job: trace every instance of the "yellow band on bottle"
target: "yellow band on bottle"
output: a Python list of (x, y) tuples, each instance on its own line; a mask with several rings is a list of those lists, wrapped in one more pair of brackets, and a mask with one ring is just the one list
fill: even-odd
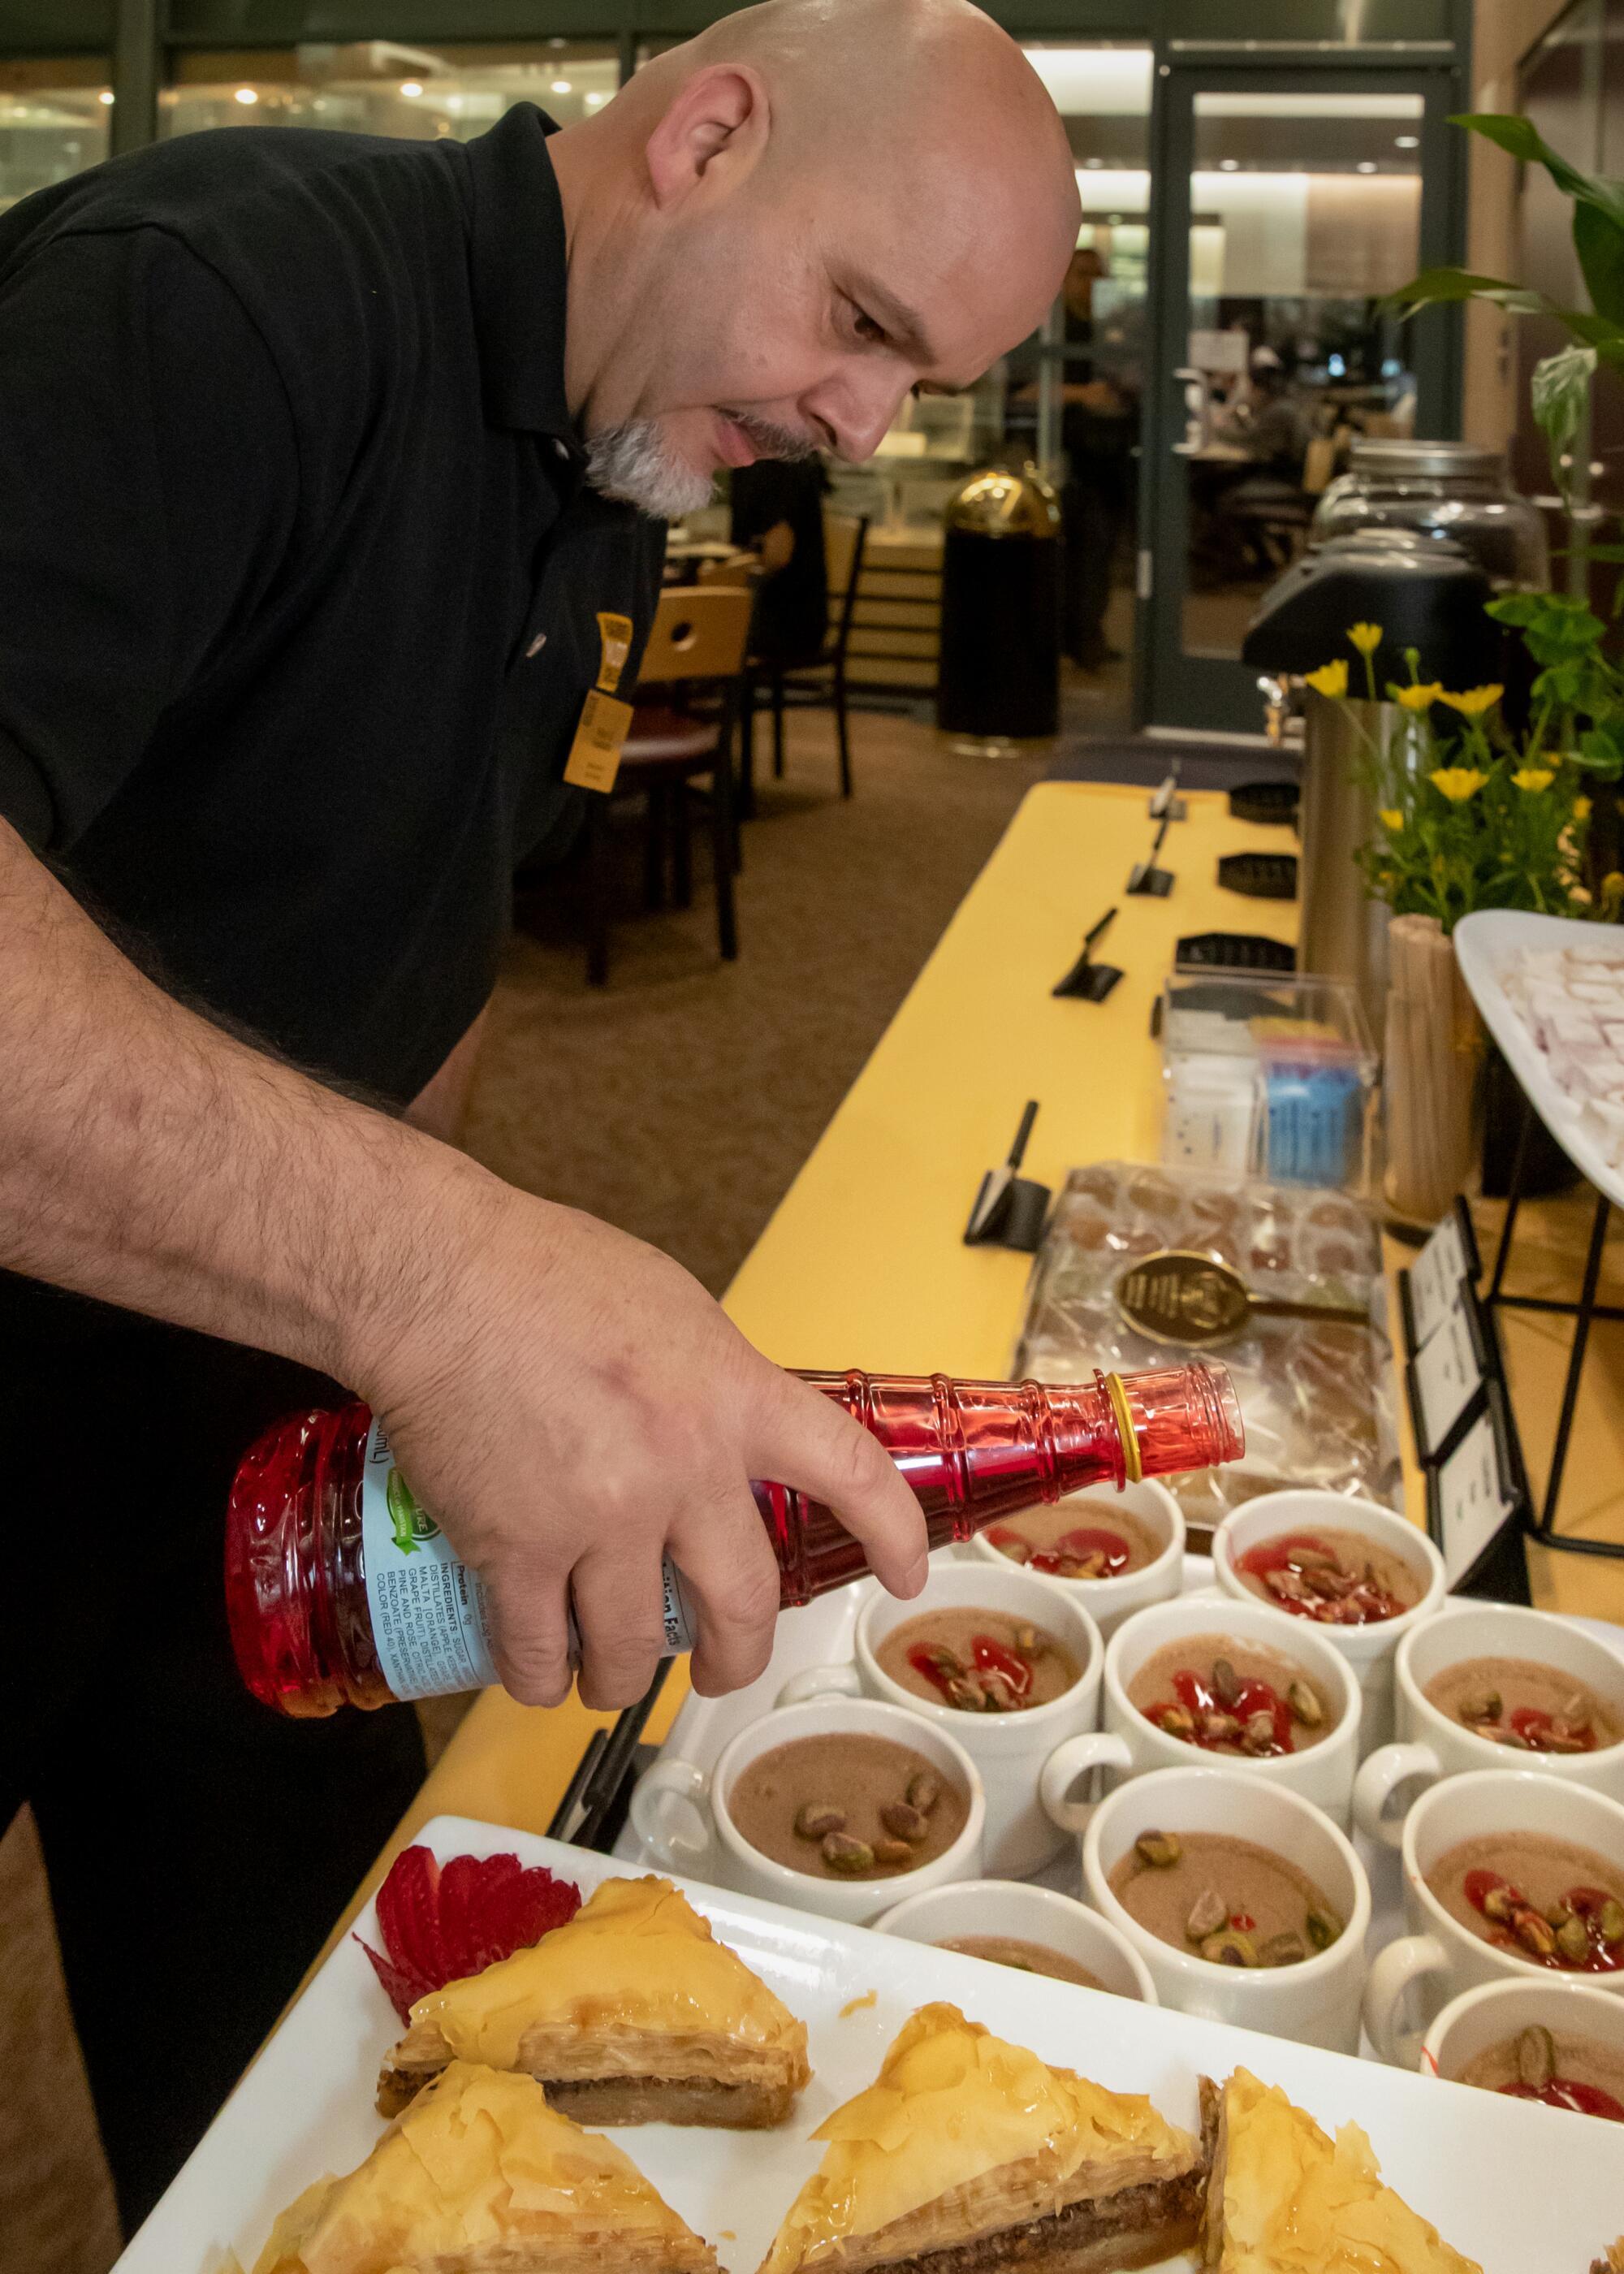
[(1119, 1374), (1113, 1371), (1105, 1374), (1105, 1386), (1112, 1404), (1119, 1432), (1126, 1481), (1136, 1483), (1143, 1480), (1143, 1470), (1139, 1442), (1124, 1384)]

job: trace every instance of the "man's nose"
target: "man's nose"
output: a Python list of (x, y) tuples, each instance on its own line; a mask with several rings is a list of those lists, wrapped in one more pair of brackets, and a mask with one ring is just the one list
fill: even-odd
[(846, 369), (830, 376), (801, 399), (804, 411), (832, 428), (840, 456), (860, 463), (872, 457), (895, 418), (912, 382), (910, 373), (866, 361), (855, 370)]

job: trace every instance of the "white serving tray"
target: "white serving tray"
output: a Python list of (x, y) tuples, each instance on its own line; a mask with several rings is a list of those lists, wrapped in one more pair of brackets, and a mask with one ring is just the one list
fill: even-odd
[[(1624, 2225), (1624, 2129), (1139, 2004), (689, 1883), (687, 1891), (717, 1931), (808, 2025), (814, 2077), (791, 2123), (773, 2134), (646, 2126), (613, 2134), (677, 2212), (714, 2244), (728, 2274), (752, 2274), (795, 2192), (822, 2155), (808, 2135), (830, 2111), (872, 2081), (884, 2049), (909, 2013), (943, 1997), (1000, 2033), (1114, 2090), (1149, 2092), (1170, 2120), (1196, 2127), (1198, 2075), (1224, 2076), (1239, 2063), (1281, 2087), (1329, 2129), (1351, 2118), (1367, 2130), (1388, 2181), (1489, 2274), (1580, 2274)], [(232, 2252), (251, 2270), (275, 2215), (315, 2178), (357, 2165), (384, 2128), (372, 2109), (376, 2069), (399, 2028), (362, 1950), (346, 1936), (252, 2066), (117, 2267), (114, 2274), (219, 2274)], [(575, 1880), (584, 1892), (625, 1868), (612, 1858), (458, 1818), (436, 1818), (418, 1836), (439, 1857), (510, 1850)], [(370, 1904), (357, 1931), (376, 1939)]]
[[(1499, 975), (1515, 952), (1522, 948), (1557, 949), (1582, 941), (1594, 945), (1598, 936), (1595, 923), (1529, 912), (1477, 911), (1462, 919), (1453, 934), (1460, 973), (1492, 1036), (1539, 1117), (1583, 1174), (1613, 1202), (1624, 1207), (1624, 1171), (1609, 1162), (1589, 1131), (1578, 1109), (1552, 1077), (1546, 1060), (1519, 1012), (1506, 995)], [(1624, 963), (1624, 939), (1621, 936), (1620, 961)]]

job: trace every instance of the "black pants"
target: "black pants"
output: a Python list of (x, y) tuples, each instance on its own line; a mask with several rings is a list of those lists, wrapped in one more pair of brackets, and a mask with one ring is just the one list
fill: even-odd
[(1104, 621), (1110, 594), (1115, 557), (1128, 518), (1131, 495), (1129, 463), (1125, 458), (1100, 454), (1075, 457), (1061, 498), (1064, 546), (1063, 644), (1066, 655), (1091, 669), (1105, 659)]
[(6, 1504), (0, 1602), (4, 1788), (0, 1822), (31, 1800), (42, 1841), (71, 1999), (126, 2231), (150, 2210), (252, 2057), (423, 1778), (422, 1737), (410, 1707), (295, 1723), (250, 1698), (231, 1661), (221, 1582), (223, 1502), (237, 1457), (262, 1427), (285, 1411), (337, 1400), (336, 1386), (277, 1359), (65, 1299), (58, 1306), (0, 1275), (0, 1442)]

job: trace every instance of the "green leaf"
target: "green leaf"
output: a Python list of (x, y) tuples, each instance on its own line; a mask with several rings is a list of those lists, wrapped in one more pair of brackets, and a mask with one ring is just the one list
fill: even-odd
[(1586, 174), (1568, 162), (1545, 143), (1530, 120), (1518, 115), (1490, 114), (1458, 114), (1449, 122), (1479, 134), (1522, 162), (1543, 165), (1559, 188), (1575, 201), (1587, 203), (1613, 219), (1615, 226), (1624, 232), (1624, 182)]
[(1597, 350), (1589, 346), (1570, 346), (1540, 360), (1531, 374), (1530, 395), (1533, 418), (1545, 434), (1555, 482), (1566, 497), (1571, 483), (1571, 468), (1562, 463), (1587, 421), (1591, 385), (1597, 365)]
[(1581, 734), (1577, 755), (1579, 762), (1587, 772), (1604, 779), (1618, 779), (1624, 772), (1624, 724), (1600, 724)]
[(1560, 313), (1544, 295), (1509, 282), (1447, 265), (1425, 270), (1383, 300), (1381, 306), (1410, 312), (1433, 303), (1453, 304), (1475, 299), (1489, 300), (1515, 313)]
[(1537, 621), (1545, 610), (1545, 596), (1532, 593), (1513, 593), (1485, 604), (1485, 612), (1497, 621), (1514, 626), (1529, 626)]

